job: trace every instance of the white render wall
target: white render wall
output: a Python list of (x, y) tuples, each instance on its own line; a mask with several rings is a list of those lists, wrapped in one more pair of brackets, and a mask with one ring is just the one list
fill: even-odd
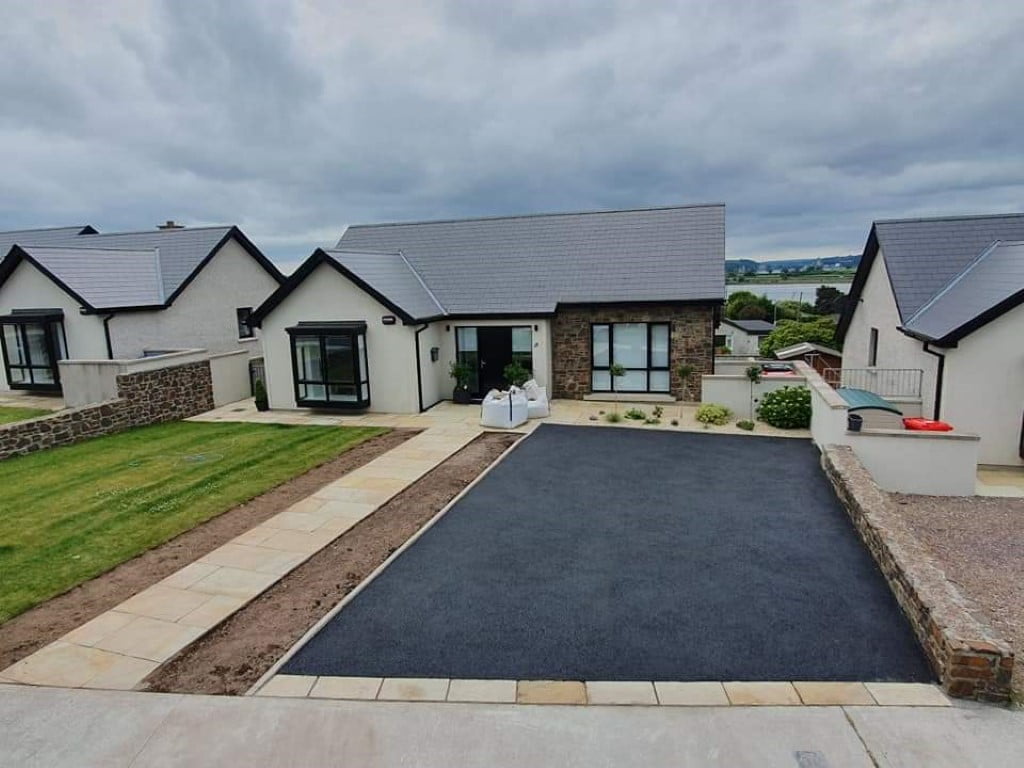
[(400, 320), (394, 325), (383, 325), (381, 318), (394, 313), (371, 297), (330, 266), (322, 264), (312, 273), (263, 321), (262, 336), (269, 400), (272, 408), (296, 409), (290, 339), (285, 329), (301, 322), (348, 321), (365, 321), (367, 325), (366, 339), (371, 400), (370, 412), (415, 413), (419, 410), (415, 361), (414, 330), (420, 326), (402, 324)]
[(236, 309), (243, 307), (257, 308), (277, 289), (278, 283), (235, 240), (228, 240), (171, 305), (166, 310), (118, 313), (110, 323), (111, 335), (114, 357), (128, 359), (142, 356), (145, 350), (203, 348), (212, 353), (246, 350), (252, 356), (258, 356), (260, 351), (259, 339), (240, 340), (237, 331)]
[[(80, 305), (50, 279), (31, 264), (23, 260), (0, 289), (0, 314), (8, 314), (17, 309), (43, 309), (58, 308), (64, 311), (64, 329), (69, 357), (78, 358), (106, 359), (107, 351), (102, 319), (95, 315), (82, 315)], [(0, 364), (0, 389), (9, 390), (5, 369)]]
[(726, 344), (732, 355), (759, 355), (760, 342), (762, 337), (754, 335), (726, 323), (721, 323), (715, 333), (719, 335), (724, 335), (726, 339)]
[(962, 339), (956, 348), (943, 350), (947, 355), (942, 398), (942, 419), (953, 424), (956, 430), (980, 434), (979, 462), (985, 464), (1024, 467), (1019, 454), (1024, 403), (1024, 304), (1005, 314)]
[[(446, 358), (443, 351), (445, 332), (443, 323), (432, 323), (419, 334), (419, 351), (423, 391), (422, 400), (425, 409), (444, 399), (451, 399), (454, 382), (448, 375), (450, 359)], [(430, 350), (436, 347), (439, 351), (437, 361), (431, 361)], [(422, 328), (422, 323), (414, 328)]]
[(864, 286), (863, 292), (843, 341), (842, 367), (850, 369), (868, 368), (871, 327), (878, 328), (878, 349), (875, 367), (894, 369), (923, 369), (921, 401), (924, 415), (929, 418), (933, 417), (937, 358), (923, 351), (922, 342), (909, 337), (898, 330), (901, 322), (884, 261), (884, 252), (879, 249)]

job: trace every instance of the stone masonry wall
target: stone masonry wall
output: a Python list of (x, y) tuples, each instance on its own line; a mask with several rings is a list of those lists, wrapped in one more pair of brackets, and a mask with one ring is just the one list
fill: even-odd
[(52, 415), (0, 426), (0, 459), (78, 442), (90, 438), (122, 431), (138, 426), (182, 419), (213, 409), (212, 381), (209, 361), (201, 361), (178, 366), (117, 376), (119, 399), (58, 412)]
[[(714, 307), (710, 305), (637, 304), (633, 305), (595, 305), (560, 307), (556, 313), (552, 326), (552, 396), (556, 398), (579, 399), (591, 392), (591, 323), (648, 322), (670, 322), (670, 393), (679, 400), (696, 401), (700, 399), (701, 374), (711, 374), (713, 366), (713, 351)], [(684, 385), (675, 370), (684, 363), (694, 366), (694, 372)]]
[(967, 599), (945, 576), (925, 548), (909, 530), (894, 509), (892, 500), (876, 484), (848, 446), (828, 446), (822, 456), (822, 464), (863, 541), (873, 556), (912, 627), (943, 687), (951, 696), (996, 702), (1009, 701), (1014, 656), (1008, 643), (978, 619)]

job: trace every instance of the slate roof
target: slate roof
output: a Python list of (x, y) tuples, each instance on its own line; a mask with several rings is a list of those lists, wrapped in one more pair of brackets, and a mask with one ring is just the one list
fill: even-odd
[[(91, 227), (73, 227), (0, 233), (0, 254), (7, 257), (0, 265), (0, 285), (7, 278), (22, 255), (11, 250), (16, 245), (47, 270), (52, 278), (74, 291), (73, 284), (83, 283), (89, 287), (77, 296), (93, 309), (118, 308), (169, 304), (223, 242), (232, 237), (266, 270), (280, 283), (285, 279), (236, 226), (217, 226), (173, 229), (155, 229), (135, 232), (98, 233)], [(99, 304), (92, 304), (87, 295), (95, 296)], [(122, 303), (111, 303), (115, 297), (121, 297)]]
[(951, 217), (923, 219), (885, 220), (875, 222), (874, 230), (884, 258), (901, 318), (907, 320), (996, 241), (1024, 241), (1024, 214)]
[(858, 305), (868, 275), (878, 252), (882, 252), (901, 322), (905, 324), (997, 242), (1024, 242), (1024, 213), (991, 215), (881, 220), (874, 222), (837, 331), (837, 340), (843, 340)]
[(444, 314), (444, 309), (436, 300), (420, 278), (400, 253), (372, 253), (341, 250), (324, 250), (325, 254), (336, 263), (346, 269), (367, 285), (373, 286), (377, 291), (403, 310), (408, 316), (416, 318), (431, 317)]
[[(447, 315), (548, 314), (560, 303), (589, 303), (644, 301), (720, 301), (724, 299), (725, 207), (718, 204), (641, 209), (350, 226), (339, 241), (338, 250), (362, 252), (360, 257), (337, 257), (347, 267), (356, 262), (368, 287), (394, 301), (422, 304), (420, 311), (408, 313), (414, 319)], [(408, 278), (411, 271), (442, 311), (428, 316), (420, 313), (431, 306)], [(368, 262), (375, 258), (380, 262), (371, 269)]]
[(5, 255), (13, 245), (21, 243), (25, 244), (48, 245), (64, 245), (81, 234), (96, 232), (91, 226), (87, 225), (24, 230), (4, 231), (0, 232), (0, 256)]
[(768, 321), (757, 319), (733, 319), (723, 318), (722, 322), (742, 330), (751, 335), (766, 335), (775, 330), (775, 325)]
[(999, 242), (988, 248), (904, 323), (904, 330), (921, 339), (955, 341), (958, 332), (1024, 292), (1024, 242)]
[(141, 250), (38, 246), (19, 246), (33, 261), (57, 278), (86, 305), (96, 309), (105, 309), (129, 306), (162, 305), (165, 299), (160, 272), (160, 259), (157, 249)]

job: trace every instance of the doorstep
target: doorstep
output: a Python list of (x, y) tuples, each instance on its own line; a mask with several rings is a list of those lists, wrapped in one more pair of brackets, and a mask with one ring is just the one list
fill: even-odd
[(676, 399), (672, 395), (666, 394), (640, 393), (592, 393), (583, 396), (582, 400), (590, 402), (623, 402), (646, 403), (677, 403)]

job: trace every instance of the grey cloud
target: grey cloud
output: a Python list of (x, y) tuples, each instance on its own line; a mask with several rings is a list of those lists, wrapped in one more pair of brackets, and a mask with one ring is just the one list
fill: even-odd
[(110, 0), (85, 17), (74, 0), (29, 4), (0, 0), (0, 16), (14, 20), (0, 31), (8, 65), (0, 75), (0, 229), (88, 220), (103, 228), (148, 226), (170, 216), (195, 223), (237, 222), (274, 257), (292, 264), (354, 222), (709, 201), (727, 202), (730, 255), (761, 257), (807, 249), (859, 250), (873, 217), (1021, 209), (1024, 198), (1024, 105), (1017, 96), (1024, 69), (1024, 9), (1006, 3), (981, 6), (966, 14), (952, 2), (646, 2), (639, 0), (540, 2), (311, 3), (221, 2), (194, 4)]

